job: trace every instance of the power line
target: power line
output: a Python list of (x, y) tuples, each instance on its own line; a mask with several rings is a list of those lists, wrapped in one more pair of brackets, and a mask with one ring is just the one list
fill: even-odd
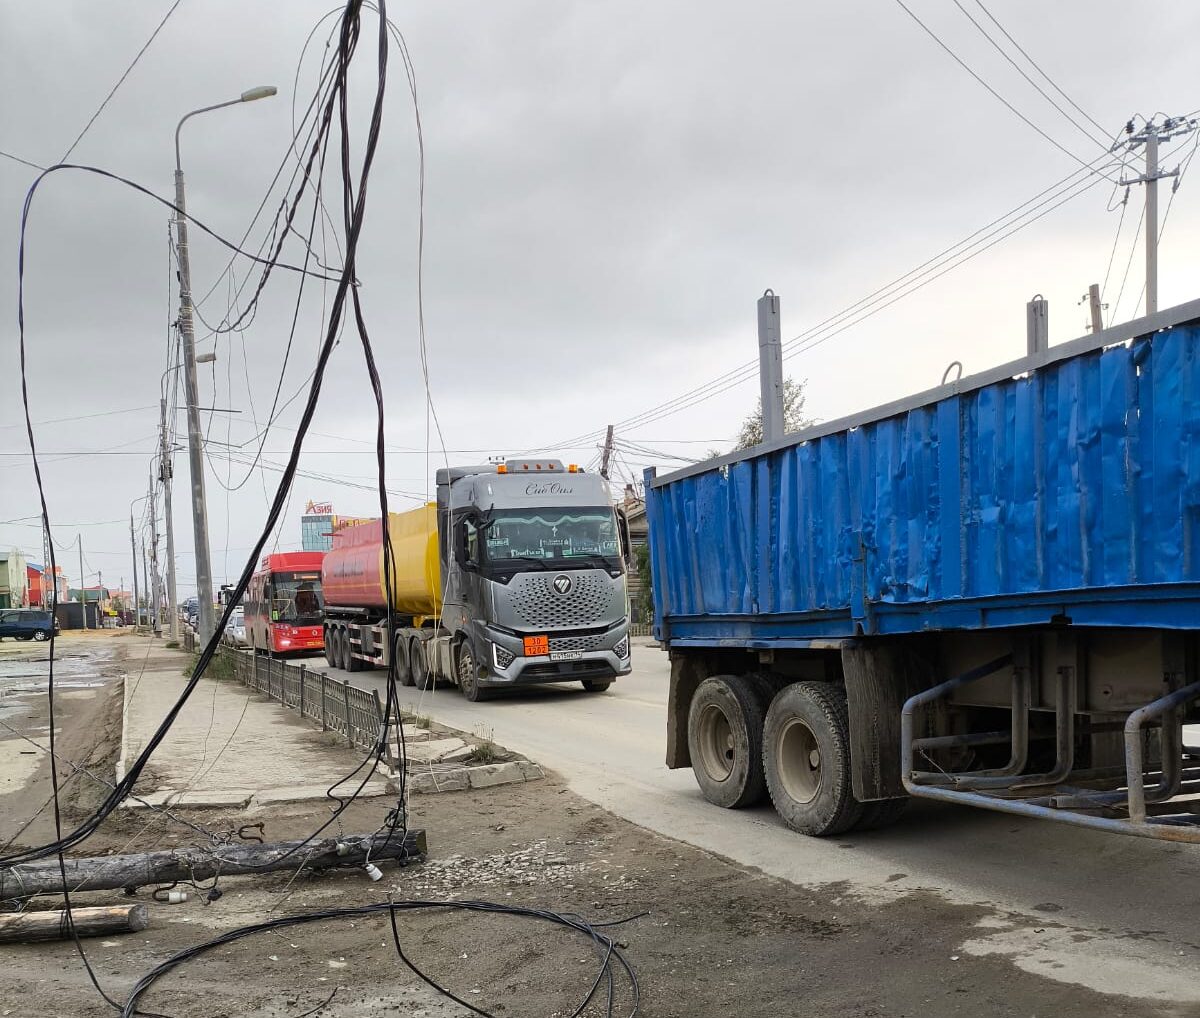
[[(952, 0), (959, 10), (984, 37), (1025, 80), (1070, 123), (1090, 141), (1099, 146), (1107, 152), (1113, 139), (1101, 129), (1101, 141), (1094, 136), (1037, 84), (1011, 56), (958, 0)], [(984, 11), (1011, 42), (1024, 54), (1021, 48), (986, 9), (980, 4)], [(1038, 68), (1039, 72), (1050, 81), (1048, 77)]]
[(993, 96), (1023, 122), (1048, 142), (1075, 161), (1091, 170), (1090, 165), (1043, 130), (1008, 101), (964, 61), (923, 21), (901, 0), (894, 0), (909, 16), (915, 22), (964, 70)]
[(1101, 136), (1105, 136), (1106, 132), (1105, 128), (1075, 102), (1041, 67), (1029, 54), (1012, 36), (996, 18), (981, 0), (975, 0), (976, 4), (1008, 40), (1037, 71), (1059, 94), (1062, 98), (1095, 127)]
[(58, 161), (65, 162), (98, 118), (158, 35), (182, 0), (175, 0), (146, 42), (140, 49), (124, 72), (85, 125), (66, 152)]

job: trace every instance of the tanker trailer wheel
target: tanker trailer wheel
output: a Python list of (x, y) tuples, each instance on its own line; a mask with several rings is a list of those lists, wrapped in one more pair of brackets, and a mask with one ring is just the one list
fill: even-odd
[(764, 787), (762, 764), (762, 734), (768, 699), (766, 688), (750, 676), (712, 676), (702, 682), (693, 697), (688, 716), (688, 742), (693, 771), (700, 789), (709, 801), (724, 808), (739, 808), (753, 804), (762, 798)]
[(854, 827), (854, 831), (868, 831), (887, 827), (899, 820), (906, 810), (911, 800), (907, 797), (870, 801), (862, 803), (862, 815)]
[(840, 685), (822, 682), (798, 682), (784, 688), (774, 699), (767, 713), (763, 736), (763, 763), (766, 782), (774, 807), (788, 826), (801, 833), (814, 836), (838, 835), (856, 825), (862, 816), (862, 805), (853, 797), (848, 719), (845, 692)]
[(479, 685), (478, 667), (468, 640), (463, 639), (459, 644), (456, 651), (456, 664), (458, 685), (462, 694), (468, 701), (477, 702), (488, 698), (489, 691)]
[(353, 657), (350, 633), (349, 629), (344, 629), (342, 633), (342, 640), (341, 645), (343, 656), (345, 670), (353, 672), (363, 671), (367, 664), (360, 659)]
[(395, 679), (402, 686), (412, 686), (414, 681), (409, 661), (408, 642), (403, 632), (396, 634), (394, 644)]
[(414, 685), (421, 690), (433, 690), (436, 685), (436, 679), (430, 671), (427, 650), (424, 641), (415, 637), (409, 644), (409, 657), (410, 669)]
[(331, 667), (337, 669), (343, 669), (342, 650), (342, 631), (340, 627), (329, 630), (326, 646), (326, 656)]

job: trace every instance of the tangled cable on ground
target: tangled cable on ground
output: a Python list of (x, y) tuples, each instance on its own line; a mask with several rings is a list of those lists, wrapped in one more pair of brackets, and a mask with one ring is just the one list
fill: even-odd
[(327, 920), (388, 915), (395, 948), (399, 959), (423, 981), (441, 994), (483, 1018), (494, 1018), (492, 1013), (459, 997), (421, 971), (403, 952), (396, 920), (397, 913), (421, 911), (463, 911), (539, 920), (575, 931), (589, 938), (600, 960), (600, 966), (586, 993), (568, 1018), (578, 1018), (605, 986), (605, 1014), (611, 1018), (616, 1012), (619, 994), (618, 971), (623, 974), (628, 996), (627, 1018), (637, 1016), (640, 1006), (640, 987), (634, 970), (626, 958), (619, 943), (604, 930), (642, 918), (643, 913), (604, 923), (591, 923), (577, 915), (482, 901), (389, 900), (363, 906), (323, 910), (279, 918), (234, 929), (177, 953), (150, 970), (132, 988), (122, 1011), (125, 1018), (144, 1013), (136, 1007), (145, 994), (162, 978), (182, 965), (212, 950), (258, 934)]

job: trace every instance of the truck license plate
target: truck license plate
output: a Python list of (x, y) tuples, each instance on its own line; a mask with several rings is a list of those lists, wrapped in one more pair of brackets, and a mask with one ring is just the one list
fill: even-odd
[(559, 651), (557, 652), (552, 652), (548, 655), (551, 661), (569, 661), (582, 659), (583, 651)]

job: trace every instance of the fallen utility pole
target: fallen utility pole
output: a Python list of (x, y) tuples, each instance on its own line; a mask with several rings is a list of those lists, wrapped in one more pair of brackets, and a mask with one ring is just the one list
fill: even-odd
[(65, 910), (0, 914), (0, 943), (17, 943), (65, 939), (71, 937), (71, 926), (80, 937), (140, 931), (148, 927), (148, 910), (146, 904), (137, 904), (117, 906), (72, 908), (69, 921)]
[[(260, 844), (230, 844), (219, 846), (65, 860), (66, 883), (71, 892), (130, 888), (184, 881), (196, 882), (235, 875), (265, 873), (280, 870), (362, 867), (369, 857), (372, 862), (394, 859), (419, 862), (428, 853), (425, 830), (408, 830), (402, 838), (384, 834), (347, 836), (308, 842), (302, 840)], [(0, 869), (0, 901), (63, 892), (63, 877), (58, 860), (54, 859)]]

